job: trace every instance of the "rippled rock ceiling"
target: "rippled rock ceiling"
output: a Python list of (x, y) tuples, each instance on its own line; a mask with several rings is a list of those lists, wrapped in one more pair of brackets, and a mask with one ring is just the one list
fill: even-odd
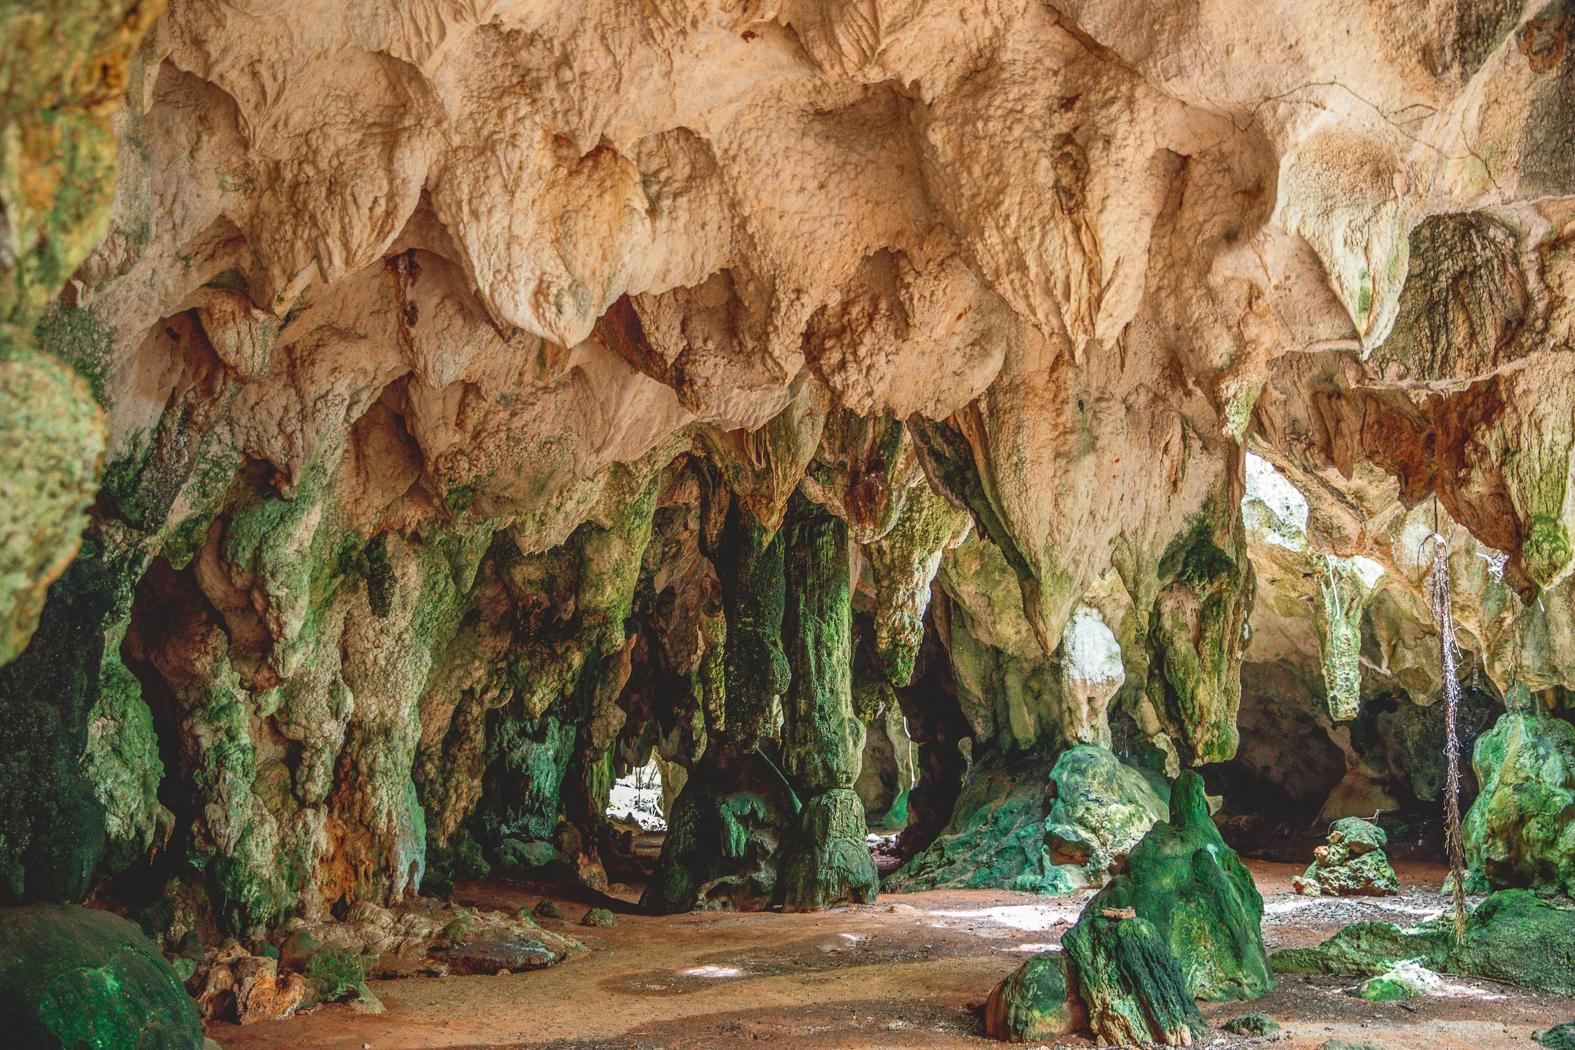
[[(583, 0), (51, 0), (0, 15), (0, 896), (68, 901), (148, 885), (244, 936), (354, 900), (386, 902), (452, 877), (467, 856), (548, 858), (604, 885), (609, 782), (653, 751), (698, 800), (759, 783), (762, 747), (795, 795), (726, 819), (753, 870), (720, 872), (702, 834), (666, 858), (665, 908), (783, 894), (805, 907), (872, 891), (873, 874), (836, 847), (863, 839), (860, 763), (903, 711), (919, 757), (910, 819), (933, 835), (946, 822), (964, 765), (1088, 742), (1162, 773), (1234, 760), (1330, 813), (1439, 795), (1418, 740), (1441, 686), (1425, 590), (1435, 529), (1447, 537), (1473, 696), (1558, 706), (1575, 683), (1575, 486), (1575, 4), (1488, 0), (1289, 2), (1070, 0)], [(810, 846), (772, 831), (801, 818)]]

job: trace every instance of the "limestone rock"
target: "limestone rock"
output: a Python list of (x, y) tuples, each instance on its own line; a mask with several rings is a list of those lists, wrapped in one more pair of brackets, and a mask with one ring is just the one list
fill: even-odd
[(1189, 769), (1172, 786), (1169, 821), (1155, 824), (1130, 855), (1125, 872), (1091, 900), (1086, 911), (1131, 909), (1155, 928), (1178, 962), (1188, 995), (1211, 1000), (1256, 999), (1274, 985), (1261, 935), (1263, 901), (1245, 867), (1221, 838), (1209, 815), (1202, 778)]
[(984, 1026), (986, 1035), (1002, 1041), (1039, 1043), (1082, 1030), (1087, 1021), (1074, 978), (1069, 976), (1067, 956), (1061, 952), (1048, 952), (1032, 957), (993, 989), (984, 1006)]
[(0, 1015), (6, 1019), (9, 1039), (19, 1046), (66, 1050), (82, 1046), (145, 1047), (154, 1050), (202, 1050), (203, 1038), (197, 1008), (162, 955), (132, 923), (106, 912), (66, 906), (33, 905), (0, 909)]
[(205, 1021), (228, 1021), (245, 1025), (288, 1018), (309, 1001), (309, 981), (299, 973), (279, 970), (279, 960), (266, 956), (254, 956), (233, 941), (205, 954), (189, 986)]
[[(1090, 1029), (1100, 1043), (1148, 1046), (1188, 1046), (1206, 1030), (1176, 959), (1159, 930), (1140, 917), (1111, 918), (1091, 901), (1077, 924), (1063, 937), (1063, 947), (1077, 981), (1078, 996), (1087, 1012)], [(1111, 885), (1118, 888), (1124, 876)]]
[(1274, 953), (1271, 962), (1277, 972), (1381, 975), (1409, 959), (1435, 972), (1498, 980), (1565, 995), (1575, 992), (1575, 968), (1562, 947), (1575, 932), (1575, 910), (1555, 906), (1524, 890), (1502, 890), (1488, 897), (1470, 913), (1464, 944), (1456, 945), (1452, 917), (1447, 915), (1408, 929), (1386, 922), (1360, 922), (1350, 925), (1315, 948), (1283, 949)]
[(1426, 994), (1440, 983), (1438, 975), (1413, 961), (1406, 960), (1389, 969), (1385, 973), (1368, 979), (1359, 986), (1358, 993), (1360, 998), (1373, 1002), (1385, 1002), (1405, 1000)]
[(1360, 818), (1348, 817), (1335, 821), (1325, 845), (1315, 848), (1315, 860), (1302, 875), (1292, 879), (1292, 886), (1300, 893), (1311, 896), (1322, 894), (1382, 896), (1396, 894), (1399, 889), (1398, 881), (1383, 850), (1388, 836), (1379, 826)]
[(1122, 863), (1152, 825), (1166, 815), (1166, 801), (1150, 780), (1097, 745), (1078, 745), (1056, 754), (1053, 763), (1036, 754), (983, 760), (976, 766), (957, 803), (951, 822), (932, 845), (887, 880), (889, 888), (918, 889), (946, 886), (965, 888), (989, 886), (1060, 894), (1082, 886), (1103, 883)]
[[(1421, 745), (1365, 746), (1361, 709), (1378, 695), (1431, 704), (1439, 684), (1418, 541), (1445, 535), (1463, 632), (1492, 693), (1575, 689), (1573, 277), (1567, 7), (1436, 0), (1397, 20), (1390, 0), (1251, 8), (1237, 0), (1000, 2), (439, 4), (53, 2), (0, 13), (0, 154), (0, 900), (78, 900), (143, 861), (170, 862), (220, 934), (252, 942), (513, 866), (601, 888), (623, 842), (605, 820), (609, 786), (634, 758), (688, 773), (652, 906), (819, 904), (852, 891), (819, 874), (853, 867), (864, 723), (850, 698), (858, 636), (911, 722), (924, 773), (909, 810), (927, 835), (957, 800), (956, 819), (914, 872), (1052, 891), (1103, 878), (1127, 833), (1055, 834), (1087, 862), (1059, 865), (1045, 847), (1047, 765), (1069, 743), (1115, 744), (1146, 769), (1275, 759), (1240, 739), (1290, 725), (1297, 793), (1387, 805), (1434, 790)], [(1246, 446), (1304, 495), (1304, 520), (1255, 534), (1244, 494), (1279, 515)], [(1557, 880), (1484, 851), (1522, 883)], [(1557, 835), (1533, 819), (1536, 852)]]
[(708, 907), (755, 911), (770, 905), (777, 895), (777, 880), (784, 838), (795, 817), (792, 793), (777, 770), (760, 754), (752, 753), (724, 764), (704, 760), (692, 771), (669, 816), (669, 828), (662, 855), (642, 898), (642, 905), (662, 914)]
[[(574, 937), (541, 929), (534, 921), (493, 911), (433, 906), (419, 903), (388, 909), (364, 901), (350, 907), (344, 919), (299, 925), (292, 937), (303, 937), (313, 950), (301, 953), (313, 961), (329, 950), (359, 960), (354, 971), (370, 976), (398, 976), (440, 967), (449, 972), (494, 974), (500, 970), (531, 970), (553, 965), (582, 947)], [(358, 988), (361, 979), (336, 966), (334, 984), (341, 993)]]
[(1150, 780), (1102, 747), (1085, 744), (1062, 751), (1050, 772), (1048, 797), (1053, 800), (1045, 820), (1045, 840), (1054, 863), (1079, 866), (1091, 882), (1097, 883), (1122, 868), (1127, 857), (1155, 823), (1167, 817), (1167, 798)]
[(1546, 893), (1567, 894), (1575, 891), (1575, 725), (1544, 714), (1510, 711), (1476, 741), (1472, 760), (1481, 790), (1464, 819), (1462, 830), (1470, 885), (1479, 891), (1504, 886), (1527, 886)]
[(1266, 1014), (1254, 1012), (1229, 1019), (1221, 1026), (1222, 1030), (1237, 1035), (1256, 1037), (1270, 1036), (1279, 1033), (1282, 1027)]

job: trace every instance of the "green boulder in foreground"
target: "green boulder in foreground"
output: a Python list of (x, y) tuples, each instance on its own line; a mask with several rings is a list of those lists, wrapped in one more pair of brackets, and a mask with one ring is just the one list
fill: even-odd
[(1575, 1050), (1575, 1020), (1547, 1030), (1534, 1033), (1534, 1038), (1538, 1043), (1553, 1050)]
[(5, 1023), (4, 1045), (49, 1050), (202, 1050), (204, 1039), (196, 1007), (166, 959), (134, 924), (110, 913), (72, 906), (32, 905), (0, 910), (0, 1017)]
[(1206, 1029), (1176, 961), (1159, 930), (1145, 919), (1097, 909), (1092, 901), (1076, 924), (1062, 939), (1092, 1033), (1101, 1044), (1152, 1046), (1190, 1046), (1194, 1035), (1201, 1035)]
[(1175, 955), (1190, 995), (1207, 1000), (1247, 1000), (1259, 998), (1274, 986), (1261, 934), (1263, 901), (1248, 871), (1224, 842), (1209, 815), (1202, 777), (1190, 769), (1181, 774), (1171, 790), (1170, 821), (1155, 825), (1130, 855), (1125, 875), (1115, 880), (1091, 900), (1087, 911), (1130, 909), (1153, 926)]
[(1575, 994), (1575, 909), (1554, 906), (1525, 890), (1503, 890), (1488, 897), (1470, 915), (1464, 944), (1456, 946), (1451, 918), (1446, 914), (1410, 930), (1388, 922), (1361, 922), (1350, 925), (1316, 947), (1284, 949), (1273, 954), (1271, 962), (1277, 972), (1381, 976), (1408, 959), (1435, 972), (1503, 981), (1567, 996)]
[(990, 1037), (1009, 1042), (1038, 1042), (1069, 1034), (1086, 1027), (1086, 1016), (1068, 972), (1067, 957), (1061, 952), (1046, 952), (1030, 959), (994, 988), (986, 1003), (984, 1014), (985, 1031)]
[(1387, 834), (1375, 824), (1357, 817), (1348, 817), (1335, 821), (1325, 845), (1316, 848), (1314, 861), (1302, 875), (1292, 880), (1293, 888), (1305, 895), (1393, 895), (1399, 891), (1398, 880), (1383, 850), (1387, 842)]
[(1103, 1044), (1183, 1047), (1206, 1030), (1193, 998), (1257, 998), (1273, 985), (1261, 938), (1262, 900), (1241, 862), (1221, 839), (1208, 814), (1201, 777), (1186, 770), (1172, 787), (1170, 822), (1155, 824), (1132, 852), (1126, 869), (1088, 903), (1075, 926), (1062, 938), (1063, 953), (1047, 953), (1030, 960), (994, 990), (986, 1007), (986, 1031), (994, 1037), (1015, 1041), (1043, 1041), (1083, 1028)]

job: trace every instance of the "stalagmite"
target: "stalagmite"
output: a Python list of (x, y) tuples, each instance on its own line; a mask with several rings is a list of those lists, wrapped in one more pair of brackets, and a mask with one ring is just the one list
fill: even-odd
[(784, 858), (781, 877), (784, 906), (791, 910), (821, 908), (846, 900), (873, 901), (878, 889), (878, 878), (866, 843), (863, 805), (852, 788), (857, 779), (865, 729), (853, 711), (851, 672), (852, 647), (847, 525), (798, 496), (789, 510), (785, 553), (787, 586), (783, 633), (791, 674), (784, 704), (783, 749), (785, 770), (801, 801), (798, 823)]

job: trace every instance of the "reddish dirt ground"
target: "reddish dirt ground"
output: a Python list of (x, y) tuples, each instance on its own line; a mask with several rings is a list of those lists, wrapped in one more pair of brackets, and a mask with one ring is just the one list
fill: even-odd
[[(1087, 896), (1047, 898), (1003, 891), (938, 891), (882, 897), (876, 904), (815, 914), (703, 913), (664, 917), (636, 915), (631, 902), (612, 929), (590, 929), (576, 924), (586, 905), (565, 902), (566, 922), (545, 922), (583, 939), (588, 950), (546, 971), (508, 975), (405, 979), (372, 983), (387, 1012), (372, 1017), (336, 1004), (281, 1022), (246, 1027), (218, 1025), (209, 1033), (226, 1049), (414, 1050), (418, 1048), (504, 1047), (698, 1050), (766, 1044), (798, 1048), (980, 1048), (997, 1045), (979, 1035), (978, 1009), (992, 986), (1034, 952), (1058, 943)], [(1533, 1047), (1531, 1033), (1575, 1018), (1575, 1001), (1477, 981), (1449, 980), (1439, 994), (1406, 1003), (1370, 1004), (1349, 994), (1351, 980), (1290, 977), (1258, 1003), (1205, 1004), (1204, 1013), (1213, 1024), (1255, 1009), (1283, 1024), (1285, 1039), (1243, 1039), (1215, 1033), (1199, 1045), (1310, 1050), (1329, 1038), (1365, 1042), (1393, 1050), (1490, 1050)], [(1370, 917), (1412, 923), (1441, 910), (1441, 868), (1401, 866), (1402, 896), (1378, 900), (1298, 897), (1288, 887), (1293, 865), (1250, 863), (1266, 899), (1265, 939), (1270, 949), (1316, 942), (1348, 922)], [(537, 895), (503, 882), (470, 886), (465, 903), (510, 908), (535, 903)], [(1056, 1046), (1088, 1046), (1074, 1039)]]

